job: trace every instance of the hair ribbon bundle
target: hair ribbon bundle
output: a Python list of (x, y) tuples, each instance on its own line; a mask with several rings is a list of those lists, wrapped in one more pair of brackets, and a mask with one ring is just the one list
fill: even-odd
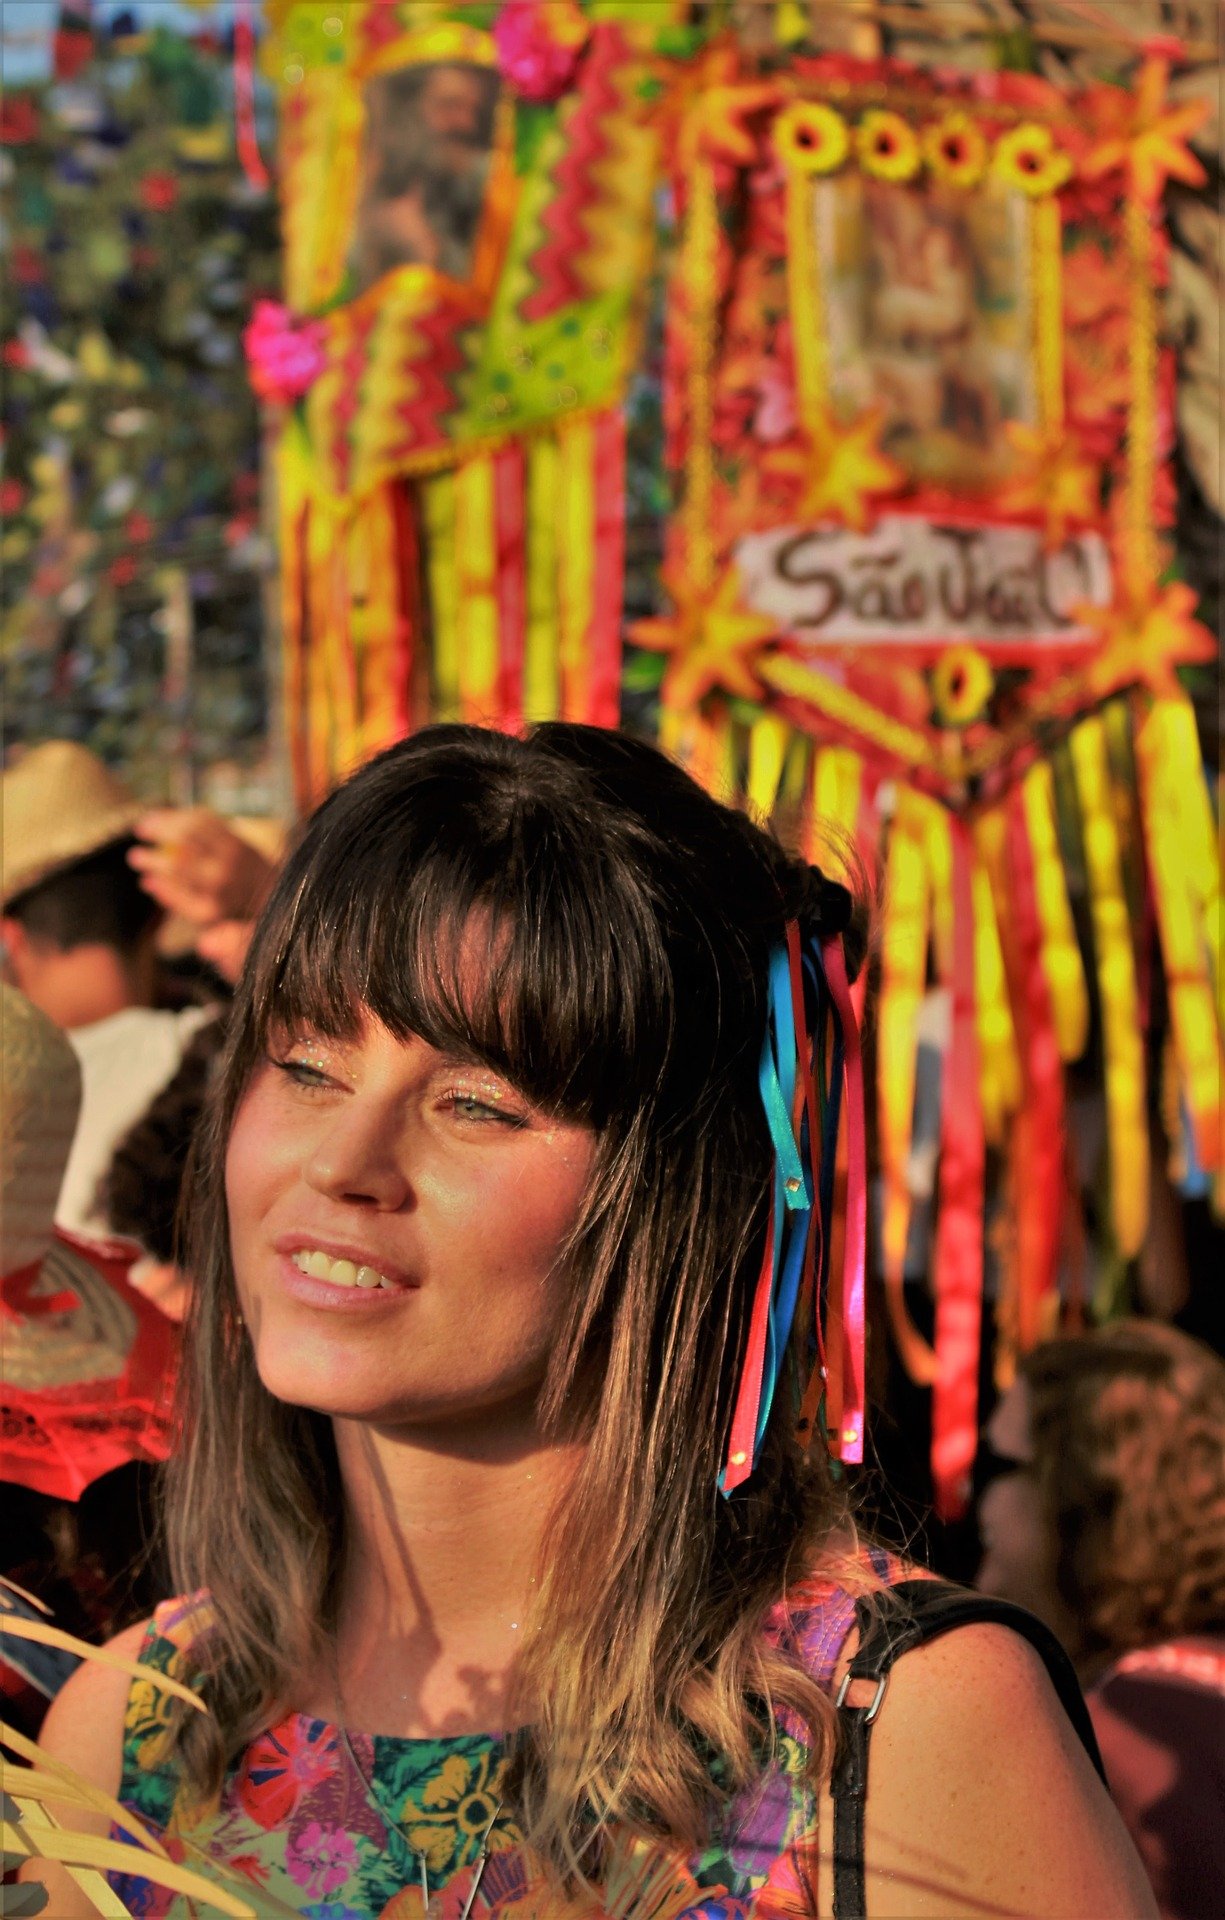
[[(800, 1431), (809, 1437), (826, 1398), (826, 1344), (836, 1343), (841, 1391), (830, 1449), (845, 1462), (862, 1460), (864, 1417), (864, 1327), (866, 1188), (862, 1061), (840, 932), (805, 937), (793, 920), (769, 958), (767, 1021), (759, 1065), (759, 1092), (774, 1151), (771, 1204), (762, 1264), (754, 1294), (744, 1359), (720, 1489), (726, 1496), (749, 1477), (757, 1463), (794, 1328), (811, 1314), (807, 1357), (813, 1367), (800, 1413)], [(835, 1182), (844, 1092), (846, 1117), (846, 1218), (841, 1271), (830, 1279)], [(847, 921), (850, 903), (844, 890), (826, 882), (825, 895), (836, 912), (822, 918)]]

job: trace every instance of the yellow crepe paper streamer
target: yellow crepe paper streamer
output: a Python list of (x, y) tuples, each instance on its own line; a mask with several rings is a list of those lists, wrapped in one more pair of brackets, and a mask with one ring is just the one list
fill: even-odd
[(812, 433), (823, 421), (828, 395), (828, 355), (823, 294), (814, 223), (814, 191), (812, 179), (794, 161), (787, 166), (785, 210), (787, 249), (786, 269), (799, 418), (802, 425)]
[(557, 442), (551, 435), (535, 439), (528, 447), (526, 477), (526, 524), (524, 674), (524, 719), (530, 724), (556, 719), (560, 712), (560, 684), (558, 584), (558, 534), (560, 487), (560, 457)]
[(946, 984), (951, 980), (953, 967), (954, 916), (952, 892), (952, 844), (948, 816), (941, 806), (930, 802), (925, 804), (926, 828), (925, 848), (927, 857), (931, 907), (931, 932), (938, 976)]
[(454, 575), (457, 593), (456, 612), (460, 711), (463, 721), (474, 724), (492, 724), (495, 717), (498, 664), (498, 614), (496, 594), (496, 540), (493, 460), (485, 453), (463, 461), (454, 478)]
[(820, 863), (822, 850), (821, 833), (823, 825), (831, 824), (853, 841), (856, 837), (862, 799), (863, 773), (863, 758), (851, 749), (840, 747), (827, 747), (819, 750), (814, 757), (811, 816), (807, 841), (808, 857)]
[(562, 711), (565, 719), (582, 722), (590, 719), (590, 637), (593, 609), (596, 532), (596, 511), (594, 478), (595, 432), (591, 419), (580, 416), (562, 425), (558, 435), (561, 539), (558, 551), (558, 577)]
[(1042, 929), (1042, 963), (1051, 998), (1053, 1020), (1061, 1057), (1066, 1061), (1079, 1060), (1087, 1044), (1090, 1014), (1086, 979), (1067, 890), (1063, 860), (1057, 837), (1053, 775), (1049, 764), (1041, 759), (1028, 770), (1022, 782), (1022, 796), (1033, 859), (1036, 900)]
[(310, 803), (304, 723), (307, 637), (304, 622), (304, 584), (301, 527), (309, 496), (307, 452), (299, 425), (291, 418), (281, 435), (275, 451), (275, 476), (278, 537), (283, 710), (296, 807), (305, 813)]
[(424, 482), (420, 488), (426, 537), (426, 571), (429, 587), (432, 635), (433, 691), (433, 718), (438, 721), (456, 721), (462, 712), (460, 649), (460, 594), (456, 565), (456, 482), (453, 474), (446, 471)]
[(702, 743), (701, 749), (705, 771), (703, 784), (714, 798), (726, 804), (734, 804), (737, 791), (737, 758), (736, 729), (729, 708), (722, 700), (713, 700), (699, 716), (699, 726)]
[(1175, 698), (1156, 701), (1142, 723), (1137, 738), (1145, 833), (1164, 962), (1179, 1076), (1193, 1132), (1197, 1159), (1208, 1174), (1220, 1174), (1222, 1163), (1220, 1120), (1222, 1063), (1221, 1040), (1210, 976), (1220, 968), (1220, 899), (1219, 870), (1207, 792), (1200, 771), (1200, 749), (1190, 702)]
[(908, 1166), (913, 1126), (917, 1045), (917, 1016), (926, 981), (930, 891), (927, 850), (930, 844), (929, 803), (906, 787), (900, 787), (888, 839), (882, 921), (877, 1086), (880, 1146), (884, 1185), (882, 1250), (889, 1314), (902, 1361), (913, 1380), (930, 1384), (937, 1371), (936, 1355), (909, 1320), (904, 1301), (904, 1264), (911, 1209)]
[[(406, 715), (398, 702), (396, 682), (404, 669), (399, 657), (402, 647), (397, 521), (389, 487), (380, 488), (354, 518), (349, 535), (350, 618), (361, 693), (362, 758), (369, 758), (400, 737)], [(404, 689), (405, 706), (411, 690)]]
[(805, 858), (834, 876), (854, 881), (856, 874), (853, 856), (859, 852), (859, 827), (865, 775), (862, 757), (853, 750), (839, 746), (823, 748), (814, 753), (808, 816), (803, 825), (802, 842)]
[(922, 768), (940, 763), (924, 733), (879, 711), (869, 701), (822, 673), (787, 655), (766, 653), (754, 659), (756, 677), (778, 693), (811, 706), (839, 725), (854, 730), (899, 760)]
[(977, 860), (971, 873), (975, 927), (975, 991), (980, 1063), (980, 1097), (986, 1138), (997, 1148), (1004, 1144), (1008, 1117), (1018, 1109), (1022, 1095), (1021, 1067), (1006, 980), (1000, 936), (989, 874)]
[(1082, 819), (1102, 1018), (1111, 1197), (1111, 1218), (1116, 1246), (1125, 1259), (1134, 1257), (1142, 1244), (1147, 1225), (1149, 1193), (1149, 1146), (1145, 1102), (1145, 1065), (1129, 917), (1122, 882), (1118, 837), (1111, 802), (1105, 734), (1101, 721), (1094, 715), (1071, 731), (1071, 750)]
[(316, 803), (331, 790), (338, 773), (346, 770), (346, 748), (356, 756), (356, 711), (351, 682), (345, 670), (343, 641), (337, 623), (346, 617), (343, 572), (343, 533), (335, 514), (317, 500), (313, 504), (308, 523), (307, 737), (309, 774), (312, 799)]
[(1124, 231), (1129, 261), (1130, 296), (1129, 383), (1130, 398), (1127, 440), (1123, 535), (1116, 545), (1125, 596), (1138, 603), (1151, 593), (1160, 569), (1159, 547), (1154, 525), (1155, 464), (1158, 439), (1157, 398), (1158, 352), (1158, 324), (1150, 213), (1133, 195), (1124, 202)]
[(682, 512), (686, 566), (695, 587), (704, 592), (714, 586), (716, 571), (713, 504), (715, 476), (712, 447), (718, 247), (718, 208), (713, 165), (698, 152), (690, 179), (690, 200), (682, 245), (681, 277), (689, 305), (687, 398), (689, 419), (685, 495)]
[(748, 749), (747, 797), (750, 807), (761, 821), (768, 821), (773, 813), (782, 777), (790, 735), (788, 724), (774, 714), (762, 713), (755, 718), (750, 726)]
[(1058, 198), (1052, 193), (1029, 203), (1030, 229), (1030, 281), (1034, 318), (1034, 347), (1041, 423), (1048, 435), (1056, 435), (1064, 425), (1065, 407), (1063, 340), (1063, 284), (1062, 221)]

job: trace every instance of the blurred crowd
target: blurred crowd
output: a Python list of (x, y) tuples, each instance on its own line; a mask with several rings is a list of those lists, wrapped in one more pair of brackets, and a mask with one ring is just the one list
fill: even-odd
[[(283, 850), (283, 835), (266, 822), (226, 821), (204, 810), (147, 810), (85, 748), (58, 741), (25, 751), (3, 774), (3, 1210), (0, 1216), (3, 1340), (1, 1604), (10, 1610), (51, 1609), (60, 1624), (97, 1641), (146, 1611), (164, 1593), (152, 1541), (153, 1478), (171, 1443), (170, 1387), (192, 1280), (180, 1257), (177, 1224), (196, 1130), (224, 1038), (227, 999)], [(1166, 1916), (1225, 1914), (1225, 1363), (1207, 1346), (1155, 1320), (1129, 1320), (1041, 1345), (1027, 1355), (983, 1436), (980, 1587), (1033, 1610), (1061, 1637), (1085, 1685), (1113, 1791), (1143, 1857)], [(5, 1718), (32, 1732), (72, 1661), (0, 1633)]]

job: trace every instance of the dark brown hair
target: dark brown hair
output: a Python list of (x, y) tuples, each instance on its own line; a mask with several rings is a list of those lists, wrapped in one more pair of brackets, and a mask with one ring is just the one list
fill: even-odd
[(1225, 1631), (1225, 1364), (1207, 1348), (1166, 1325), (1132, 1320), (1040, 1345), (1024, 1358), (1019, 1369), (1029, 1388), (1034, 1473), (1056, 1548), (1056, 1584), (1085, 1635), (1085, 1658), (1115, 1655), (1179, 1635)]
[(390, 1030), (489, 1063), (541, 1104), (597, 1130), (595, 1174), (566, 1259), (575, 1279), (541, 1398), (545, 1425), (586, 1440), (575, 1482), (553, 1519), (537, 1604), (516, 1671), (533, 1725), (517, 1742), (517, 1798), (530, 1845), (563, 1877), (592, 1872), (609, 1828), (626, 1821), (683, 1845), (701, 1837), (711, 1813), (710, 1752), (721, 1754), (730, 1787), (760, 1768), (771, 1700), (788, 1703), (811, 1728), (814, 1771), (828, 1762), (831, 1710), (818, 1686), (760, 1636), (763, 1614), (844, 1535), (845, 1513), (824, 1456), (803, 1457), (784, 1412), (772, 1422), (759, 1471), (729, 1500), (716, 1491), (771, 1188), (771, 1149), (757, 1086), (770, 954), (792, 916), (814, 930), (829, 899), (820, 877), (742, 815), (718, 805), (660, 752), (620, 734), (549, 724), (522, 741), (462, 726), (430, 728), (382, 754), (323, 805), (281, 875), (261, 921), (230, 1013), (227, 1051), (201, 1148), (190, 1267), (198, 1282), (185, 1340), (180, 1447), (170, 1472), (170, 1542), (179, 1585), (210, 1588), (220, 1621), (205, 1682), (214, 1717), (189, 1716), (178, 1738), (195, 1785), (205, 1792), (328, 1644), (344, 1548), (343, 1504), (329, 1420), (272, 1399), (261, 1385), (237, 1313), (223, 1191), (224, 1151), (235, 1109), (271, 1035), (295, 1026), (346, 1034), (366, 1007)]

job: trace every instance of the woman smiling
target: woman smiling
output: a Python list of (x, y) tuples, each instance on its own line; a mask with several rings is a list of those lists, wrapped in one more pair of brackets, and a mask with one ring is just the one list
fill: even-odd
[[(200, 1685), (209, 1716), (162, 1711), (154, 1686), (83, 1671), (56, 1701), (44, 1738), (166, 1836), (247, 1874), (257, 1908), (326, 1920), (603, 1913), (648, 1920), (792, 1914), (1151, 1914), (1143, 1877), (1032, 1644), (1062, 1673), (1039, 1631), (979, 1621), (920, 1645), (913, 1570), (858, 1544), (831, 1461), (799, 1431), (814, 1323), (797, 1310), (821, 1272), (813, 1066), (858, 952), (847, 896), (646, 746), (592, 729), (550, 725), (523, 742), (459, 727), (427, 730), (368, 765), (320, 809), (265, 909), (232, 1012), (228, 1049), (197, 1170), (191, 1266), (197, 1276), (166, 1522), (179, 1594), (122, 1648)], [(169, 1911), (143, 1883), (126, 1882), (142, 1912)]]

